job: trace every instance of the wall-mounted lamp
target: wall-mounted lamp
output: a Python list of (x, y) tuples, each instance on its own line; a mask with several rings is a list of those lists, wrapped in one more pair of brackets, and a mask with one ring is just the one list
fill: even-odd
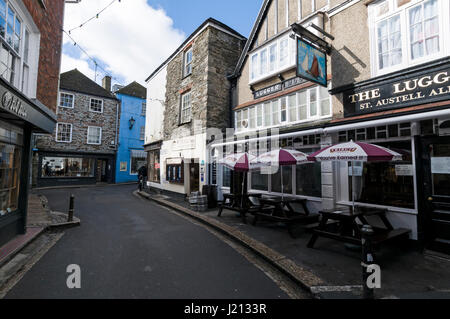
[(136, 121), (135, 120), (132, 116), (129, 121), (129, 129), (132, 130), (134, 126)]

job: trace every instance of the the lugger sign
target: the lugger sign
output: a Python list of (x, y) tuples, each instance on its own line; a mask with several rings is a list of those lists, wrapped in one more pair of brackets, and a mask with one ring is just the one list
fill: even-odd
[(346, 117), (412, 106), (428, 103), (436, 102), (450, 99), (450, 66), (445, 69), (424, 74), (410, 78), (395, 79), (386, 83), (386, 81), (376, 85), (371, 85), (356, 89), (348, 90), (343, 92), (345, 115)]

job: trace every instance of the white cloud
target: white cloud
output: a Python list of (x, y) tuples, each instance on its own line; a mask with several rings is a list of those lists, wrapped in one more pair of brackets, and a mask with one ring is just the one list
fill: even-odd
[(90, 68), (87, 61), (86, 60), (74, 58), (68, 55), (63, 53), (62, 60), (61, 69), (61, 73), (62, 73), (75, 69), (77, 69), (85, 75), (90, 78), (93, 79), (95, 78), (95, 71)]
[[(71, 32), (73, 38), (90, 56), (100, 60), (108, 66), (107, 71), (124, 78), (127, 84), (133, 81), (137, 81), (143, 84), (145, 80), (161, 63), (165, 61), (182, 42), (185, 36), (182, 32), (174, 28), (172, 20), (163, 9), (156, 9), (150, 6), (146, 0), (125, 0), (127, 1), (116, 2), (101, 14), (98, 19), (94, 19), (82, 27)], [(93, 16), (111, 2), (110, 0), (89, 0), (74, 4), (66, 4), (65, 21), (65, 27), (66, 31), (78, 26), (83, 22)], [(81, 71), (89, 72), (85, 54), (82, 54), (78, 60), (64, 53), (63, 58), (63, 70), (67, 71), (66, 67), (77, 68)], [(73, 43), (68, 37), (64, 35), (64, 43)]]

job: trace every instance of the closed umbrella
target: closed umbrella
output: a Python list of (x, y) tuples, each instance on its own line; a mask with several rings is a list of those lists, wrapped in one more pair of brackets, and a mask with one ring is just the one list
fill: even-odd
[(328, 161), (343, 162), (352, 162), (352, 192), (353, 212), (355, 207), (354, 166), (355, 162), (377, 162), (400, 161), (402, 160), (402, 155), (389, 149), (377, 145), (351, 141), (349, 142), (335, 145), (328, 147), (308, 156), (308, 160), (316, 162), (324, 162)]
[[(237, 153), (235, 154), (231, 154), (218, 161), (220, 165), (221, 164), (236, 172), (241, 172), (245, 173), (250, 171), (250, 170), (256, 168), (252, 164), (256, 157), (248, 153)], [(242, 195), (241, 206), (243, 206), (243, 199), (245, 182), (247, 174), (244, 174), (244, 177), (242, 185)]]
[(291, 166), (305, 164), (310, 162), (308, 159), (306, 154), (296, 150), (278, 149), (263, 154), (258, 157), (251, 163), (256, 167), (260, 167), (281, 166), (281, 182), (282, 196), (284, 200), (284, 193), (283, 170), (283, 166)]

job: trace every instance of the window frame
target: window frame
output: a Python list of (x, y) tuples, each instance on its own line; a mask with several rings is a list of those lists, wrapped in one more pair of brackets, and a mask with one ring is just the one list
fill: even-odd
[[(437, 0), (439, 25), (439, 46), (440, 50), (436, 53), (429, 55), (425, 55), (419, 58), (412, 59), (411, 50), (411, 31), (409, 19), (409, 12), (417, 6), (423, 6), (428, 0), (413, 0), (399, 7), (397, 5), (397, 0), (385, 0), (378, 1), (368, 6), (368, 20), (369, 26), (371, 73), (372, 77), (388, 74), (394, 72), (413, 66), (418, 65), (435, 60), (450, 54), (450, 42), (444, 40), (445, 36), (450, 33), (450, 6), (449, 1)], [(402, 60), (400, 64), (380, 69), (379, 59), (378, 32), (377, 28), (380, 23), (389, 19), (400, 14), (401, 43), (402, 53)], [(377, 17), (377, 10), (384, 2), (388, 3), (389, 8), (387, 12)]]
[[(91, 97), (89, 100), (89, 111), (95, 113), (102, 114), (104, 110), (104, 101), (103, 99), (95, 98)], [(92, 109), (92, 101), (94, 100), (101, 101), (101, 111), (96, 111)]]
[[(193, 69), (192, 65), (193, 63), (193, 48), (191, 45), (190, 47), (186, 49), (183, 53), (183, 77), (186, 77), (192, 74)], [(191, 58), (190, 61), (187, 61), (188, 56), (189, 58), (189, 53)], [(188, 66), (189, 68), (189, 73), (187, 70)]]
[[(55, 142), (56, 141), (58, 143), (65, 143), (69, 144), (72, 143), (73, 126), (74, 125), (70, 123), (58, 122), (56, 126)], [(59, 126), (61, 125), (69, 125), (70, 127), (70, 139), (71, 140), (67, 141), (58, 140)]]
[[(60, 91), (59, 94), (58, 107), (61, 108), (74, 109), (75, 97), (75, 95), (74, 94)], [(62, 100), (62, 96), (63, 94), (65, 95), (72, 96), (72, 106), (65, 106), (61, 105)]]
[[(102, 127), (94, 126), (88, 126), (87, 135), (87, 144), (90, 145), (102, 145)], [(90, 135), (89, 133), (91, 129), (99, 129), (99, 142), (97, 143), (93, 143), (89, 141), (89, 137)]]
[[(192, 122), (192, 106), (191, 91), (184, 92), (186, 93), (181, 94), (180, 101), (179, 124), (180, 125), (182, 125), (187, 124)], [(186, 108), (184, 107), (185, 103), (185, 101), (184, 101), (187, 96), (189, 96), (189, 108)], [(189, 109), (190, 112), (189, 117), (188, 119), (183, 117), (184, 112), (188, 109)]]

